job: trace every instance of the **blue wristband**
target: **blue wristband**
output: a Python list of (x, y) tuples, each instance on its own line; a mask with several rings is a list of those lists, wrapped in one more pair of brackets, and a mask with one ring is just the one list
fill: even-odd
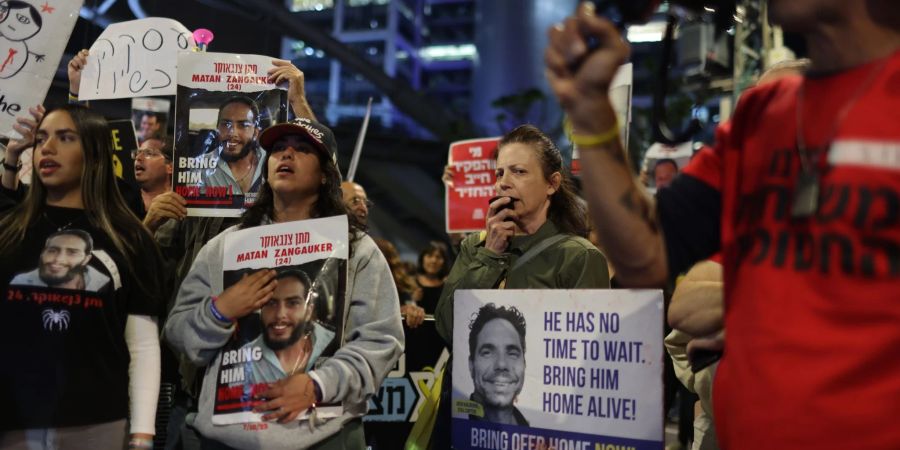
[(233, 320), (226, 317), (219, 311), (215, 304), (217, 299), (216, 297), (212, 297), (210, 304), (210, 310), (212, 314), (215, 318), (221, 322), (225, 323), (229, 323), (229, 324), (233, 322)]

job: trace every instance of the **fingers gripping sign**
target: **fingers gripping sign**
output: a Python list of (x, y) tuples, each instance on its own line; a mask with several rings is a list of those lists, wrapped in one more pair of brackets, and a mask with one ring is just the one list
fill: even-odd
[(257, 398), (267, 399), (255, 407), (256, 412), (266, 413), (263, 417), (264, 422), (276, 420), (280, 423), (286, 423), (297, 420), (303, 412), (315, 407), (316, 397), (314, 383), (311, 377), (304, 373), (298, 373), (270, 384), (268, 389), (258, 394)]

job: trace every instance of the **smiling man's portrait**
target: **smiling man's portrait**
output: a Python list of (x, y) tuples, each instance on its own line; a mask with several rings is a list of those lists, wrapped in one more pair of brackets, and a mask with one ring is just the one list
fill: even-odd
[(469, 326), (469, 368), (475, 390), (469, 399), (482, 405), (484, 413), (483, 417), (470, 416), (470, 419), (481, 420), (505, 424), (528, 426), (529, 422), (514, 405), (517, 398), (523, 387), (525, 372), (525, 342), (526, 322), (520, 311), (510, 306), (497, 306), (490, 302), (479, 309)]

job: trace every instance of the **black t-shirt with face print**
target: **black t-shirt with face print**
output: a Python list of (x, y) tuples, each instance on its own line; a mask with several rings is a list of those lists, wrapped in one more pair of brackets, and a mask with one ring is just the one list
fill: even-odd
[[(91, 226), (82, 209), (46, 207), (43, 216), (29, 229), (15, 256), (0, 262), (0, 415), (0, 429), (20, 429), (84, 425), (119, 420), (128, 416), (128, 366), (130, 358), (123, 334), (128, 314), (156, 316), (159, 310), (157, 295), (140, 288), (106, 234)], [(153, 248), (140, 252), (147, 261), (131, 261), (137, 271), (155, 272)]]

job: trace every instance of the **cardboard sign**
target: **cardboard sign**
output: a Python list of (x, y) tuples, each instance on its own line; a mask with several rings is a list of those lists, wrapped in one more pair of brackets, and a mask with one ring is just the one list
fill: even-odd
[(192, 33), (176, 20), (164, 18), (147, 18), (113, 24), (107, 27), (90, 48), (87, 63), (83, 70), (79, 93), (79, 100), (127, 98), (160, 95), (176, 95), (176, 68), (178, 52), (191, 49), (194, 45)]
[(660, 290), (458, 290), (454, 299), (454, 344), (452, 402), (453, 445), (457, 450), (476, 449), (552, 448), (585, 449), (625, 448), (661, 450), (663, 446), (663, 298)]
[(448, 233), (479, 231), (484, 229), (488, 210), (489, 199), (495, 195), (494, 185), (496, 164), (494, 156), (500, 137), (495, 137), (454, 142), (450, 146), (448, 163), (454, 171), (453, 186), (447, 187), (445, 198), (446, 229)]
[(28, 115), (28, 108), (43, 104), (82, 6), (82, 0), (27, 0), (10, 6), (7, 1), (0, 2), (0, 133), (15, 139), (22, 138), (13, 128), (17, 116)]

